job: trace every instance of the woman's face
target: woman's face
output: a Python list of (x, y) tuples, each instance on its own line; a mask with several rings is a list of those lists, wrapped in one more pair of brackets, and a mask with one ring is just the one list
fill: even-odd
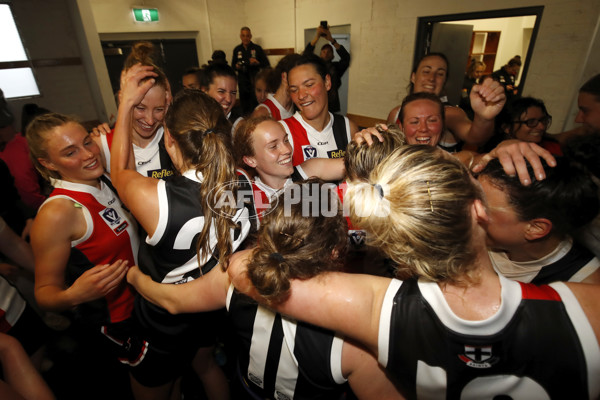
[(514, 209), (510, 204), (507, 194), (498, 187), (491, 183), (487, 177), (483, 176), (478, 179), (485, 195), (487, 206), (488, 221), (486, 222), (485, 227), (487, 234), (487, 243), (490, 248), (500, 251), (510, 251), (526, 243), (523, 233), (528, 222), (520, 221)]
[(159, 86), (153, 86), (147, 93), (140, 104), (135, 106), (133, 114), (133, 128), (135, 133), (141, 138), (146, 139), (150, 139), (154, 136), (161, 125), (164, 119), (166, 111), (166, 93), (165, 89)]
[(427, 99), (420, 99), (411, 102), (405, 105), (402, 126), (408, 144), (422, 144), (436, 147), (440, 140), (443, 129), (443, 121), (440, 109), (439, 104)]
[[(514, 138), (527, 142), (540, 143), (546, 133), (549, 123), (548, 115), (544, 113), (540, 107), (532, 106), (527, 109), (525, 113), (520, 115), (519, 122), (513, 121), (512, 126)], [(528, 122), (534, 126), (529, 127)]]
[(289, 92), (292, 100), (300, 111), (304, 120), (309, 121), (317, 118), (328, 112), (328, 91), (331, 87), (331, 83), (329, 75), (324, 79), (319, 75), (315, 67), (310, 64), (305, 64), (293, 68), (288, 74)]
[(419, 64), (416, 72), (412, 73), (411, 77), (411, 81), (413, 84), (413, 93), (426, 92), (435, 94), (439, 96), (445, 84), (447, 77), (447, 64), (441, 57), (435, 56), (423, 58)]
[(61, 179), (72, 182), (94, 185), (99, 177), (105, 172), (100, 157), (100, 149), (83, 126), (77, 123), (70, 122), (66, 124), (55, 128), (46, 134), (45, 143), (47, 159), (38, 159), (42, 165), (50, 170), (55, 171), (60, 175)]
[(252, 134), (253, 144), (254, 156), (247, 156), (243, 158), (247, 164), (256, 169), (262, 180), (268, 184), (274, 179), (286, 179), (293, 173), (292, 158), (292, 148), (289, 142), (287, 134), (283, 129), (280, 124), (274, 121), (267, 120), (262, 122), (257, 126)]
[(474, 79), (478, 79), (484, 74), (485, 70), (484, 66), (482, 65), (480, 65), (476, 67), (473, 73), (473, 77)]
[(267, 93), (268, 95), (266, 82), (264, 79), (260, 79), (255, 82), (255, 95), (257, 100), (259, 104), (264, 102), (267, 98)]
[(225, 116), (228, 116), (235, 104), (237, 92), (237, 80), (230, 76), (216, 76), (210, 84), (208, 88), (205, 92), (217, 101), (221, 106), (224, 112)]

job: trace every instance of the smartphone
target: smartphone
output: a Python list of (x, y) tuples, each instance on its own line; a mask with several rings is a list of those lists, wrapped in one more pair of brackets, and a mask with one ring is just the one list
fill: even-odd
[[(328, 29), (328, 24), (326, 20), (322, 20), (320, 23), (320, 26), (325, 29)], [(322, 33), (320, 36), (322, 37), (326, 36), (326, 35)]]

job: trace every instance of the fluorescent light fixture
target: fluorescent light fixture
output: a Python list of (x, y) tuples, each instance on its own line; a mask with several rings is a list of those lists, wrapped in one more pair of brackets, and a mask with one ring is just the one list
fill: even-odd
[(152, 8), (133, 7), (132, 10), (135, 22), (155, 22), (159, 21), (158, 9)]

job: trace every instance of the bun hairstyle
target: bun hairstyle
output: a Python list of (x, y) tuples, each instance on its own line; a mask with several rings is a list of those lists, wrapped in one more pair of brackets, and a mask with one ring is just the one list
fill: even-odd
[(199, 195), (205, 219), (205, 223), (198, 242), (198, 253), (209, 254), (208, 240), (211, 228), (215, 229), (218, 242), (217, 249), (220, 262), (224, 262), (232, 251), (231, 229), (237, 227), (228, 216), (235, 215), (236, 208), (228, 204), (219, 204), (219, 213), (215, 212), (217, 203), (225, 191), (227, 184), (236, 181), (235, 165), (232, 152), (231, 137), (231, 126), (218, 103), (208, 95), (198, 90), (186, 90), (178, 93), (175, 97), (172, 105), (169, 109), (165, 120), (169, 133), (177, 144), (187, 168), (193, 168), (204, 175)]
[(135, 65), (139, 63), (145, 66), (152, 66), (155, 73), (159, 76), (153, 77), (148, 77), (142, 80), (142, 83), (150, 79), (155, 79), (155, 83), (154, 86), (158, 86), (163, 88), (166, 90), (170, 90), (169, 82), (165, 74), (157, 64), (158, 54), (152, 42), (142, 41), (135, 43), (132, 47), (131, 52), (125, 60), (123, 70), (126, 71)]
[(282, 83), (282, 74), (285, 73), (287, 74), (295, 64), (297, 60), (302, 56), (296, 53), (292, 53), (284, 56), (270, 72), (267, 78), (267, 89), (270, 93), (274, 93), (278, 90)]
[(368, 232), (367, 238), (373, 246), (379, 248), (398, 265), (399, 273), (423, 277), (432, 281), (462, 284), (473, 281), (475, 277), (471, 276), (472, 262), (475, 257), (475, 251), (471, 246), (471, 206), (474, 200), (483, 198), (480, 189), (472, 180), (469, 172), (459, 161), (434, 147), (422, 145), (406, 145), (397, 149), (380, 163), (370, 174), (368, 182), (349, 182), (344, 202), (349, 204), (352, 223)]
[(405, 136), (402, 130), (396, 125), (388, 125), (388, 129), (384, 130), (378, 125), (375, 127), (384, 138), (384, 141), (374, 140), (372, 145), (369, 145), (365, 142), (357, 143), (353, 141), (347, 145), (344, 162), (347, 180), (357, 180), (368, 181), (371, 171), (387, 156), (394, 150), (399, 147), (406, 144)]
[(203, 90), (208, 90), (209, 86), (213, 83), (215, 78), (220, 77), (229, 77), (233, 79), (237, 82), (237, 76), (234, 69), (226, 63), (213, 63), (208, 65), (204, 65), (201, 70), (200, 79), (201, 77), (200, 85)]
[[(325, 183), (315, 177), (287, 188), (285, 190), (296, 190), (301, 200), (293, 204), (284, 204), (285, 192), (281, 195), (274, 210), (264, 216), (258, 234), (258, 247), (253, 251), (248, 267), (248, 276), (259, 293), (270, 303), (277, 303), (285, 300), (289, 293), (291, 279), (308, 279), (321, 273), (340, 269), (346, 252), (347, 240), (347, 226), (337, 192), (334, 185)], [(331, 210), (337, 210), (332, 217), (319, 212), (314, 213), (314, 208), (307, 207), (308, 201), (314, 201), (316, 196), (321, 204), (329, 204)]]
[[(591, 221), (600, 211), (598, 188), (587, 171), (577, 164), (564, 157), (556, 157), (557, 165), (552, 168), (548, 167), (544, 160), (541, 160), (547, 177), (541, 181), (535, 180), (528, 186), (522, 185), (517, 177), (507, 175), (497, 159), (493, 160), (480, 172), (479, 177), (484, 177), (493, 185), (507, 194), (509, 201), (520, 221), (527, 221), (539, 218), (546, 218), (552, 222), (552, 233), (560, 237), (573, 234), (579, 228)], [(533, 170), (528, 163), (528, 172), (533, 175)]]
[(73, 117), (57, 113), (49, 112), (36, 117), (28, 124), (25, 136), (27, 140), (31, 160), (35, 168), (46, 181), (51, 182), (51, 179), (61, 179), (60, 175), (57, 171), (49, 170), (39, 162), (39, 159), (48, 159), (48, 155), (46, 147), (47, 134), (57, 128), (70, 123), (81, 124), (78, 120)]

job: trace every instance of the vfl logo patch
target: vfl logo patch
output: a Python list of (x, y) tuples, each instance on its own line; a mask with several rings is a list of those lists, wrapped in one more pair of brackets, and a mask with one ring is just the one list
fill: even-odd
[(493, 356), (492, 351), (492, 346), (469, 346), (465, 345), (464, 348), (465, 348), (464, 353), (458, 356), (467, 366), (474, 368), (489, 368), (498, 361), (498, 358)]
[(364, 244), (366, 235), (365, 231), (361, 230), (349, 230), (348, 233), (350, 239), (353, 246), (357, 248), (362, 247)]
[(121, 218), (116, 210), (112, 208), (107, 208), (102, 211), (98, 213), (109, 227), (117, 236), (121, 234), (128, 226), (128, 222)]
[(304, 155), (304, 159), (306, 160), (317, 157), (317, 149), (311, 145), (305, 145), (301, 147)]

